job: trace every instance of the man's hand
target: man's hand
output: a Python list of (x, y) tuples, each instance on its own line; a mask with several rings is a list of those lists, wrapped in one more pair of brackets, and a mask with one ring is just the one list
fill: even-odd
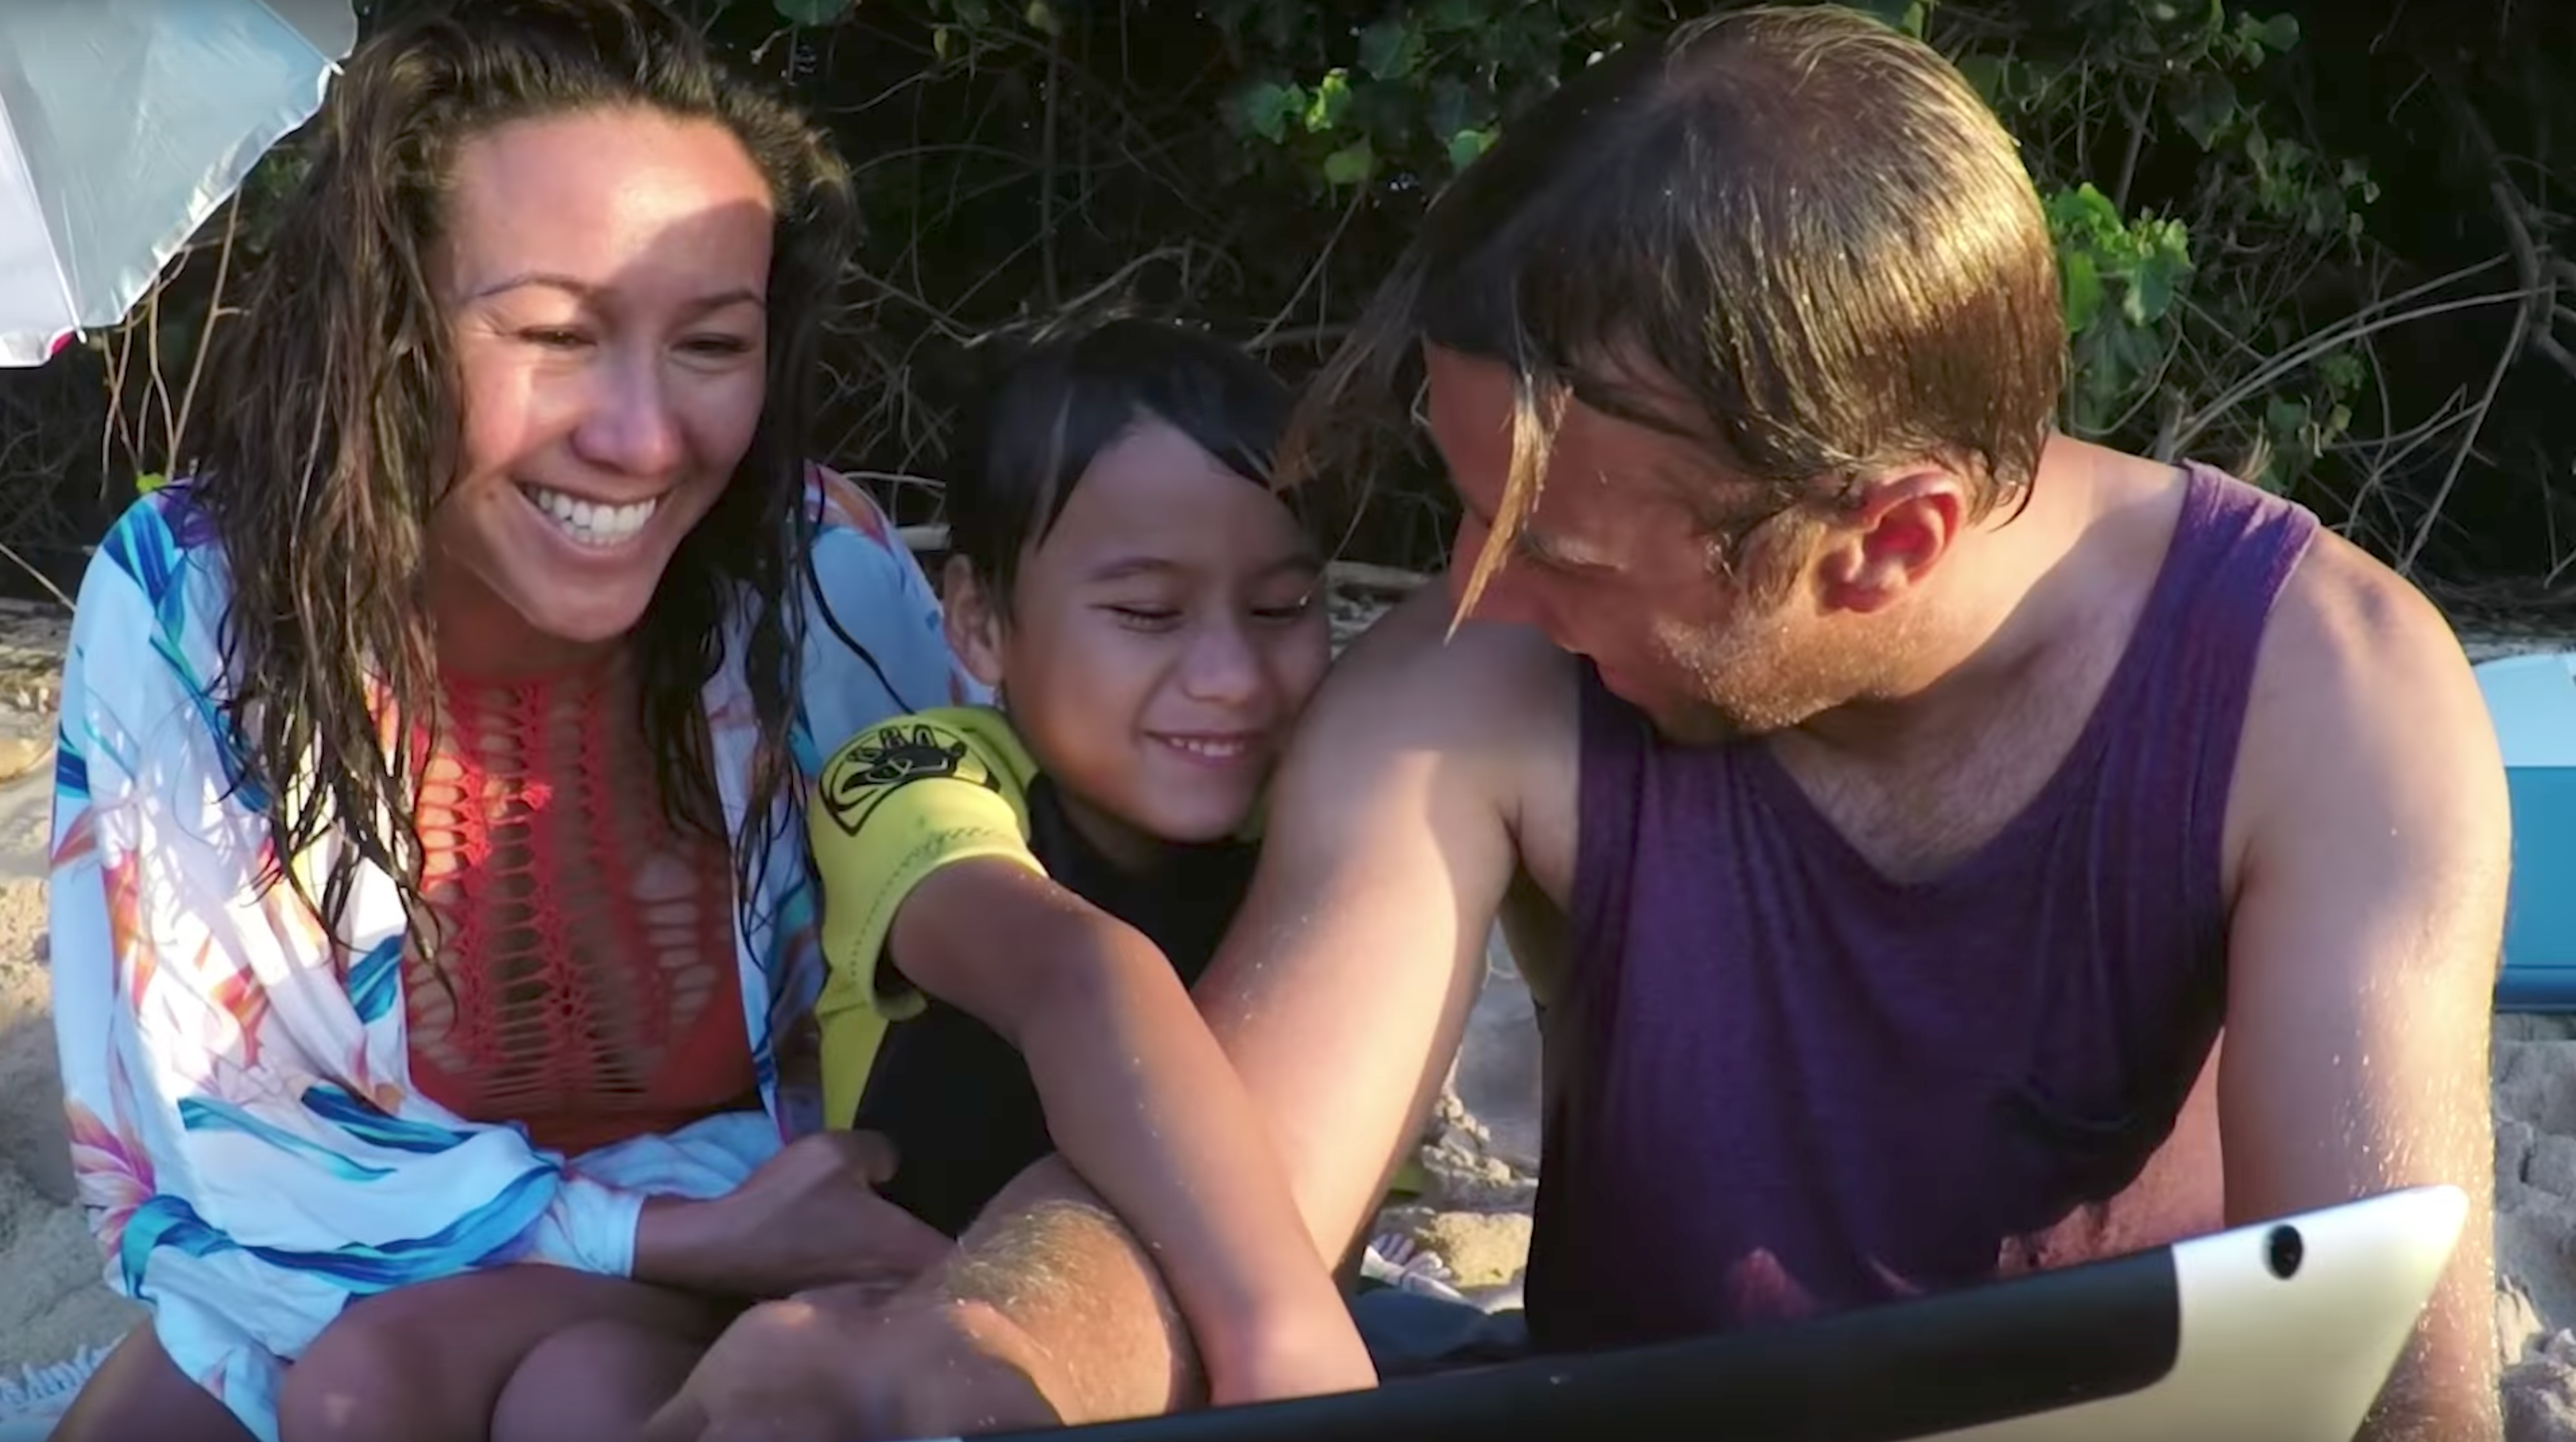
[(1060, 1425), (1064, 1411), (1049, 1399), (1068, 1385), (1018, 1327), (988, 1305), (931, 1298), (888, 1298), (881, 1287), (842, 1285), (754, 1307), (729, 1328), (644, 1432), (644, 1442), (846, 1442), (949, 1436)]
[(637, 1279), (720, 1294), (772, 1298), (835, 1283), (864, 1283), (889, 1293), (938, 1263), (953, 1246), (945, 1235), (879, 1196), (875, 1189), (892, 1175), (896, 1161), (890, 1144), (874, 1133), (831, 1131), (798, 1137), (730, 1193), (704, 1201), (658, 1198), (648, 1204), (638, 1231), (634, 1269)]
[(2405, 585), (2343, 542), (2321, 536), (2270, 622), (2231, 802), (2230, 829), (2239, 836), (2220, 1098), (2229, 1220), (2242, 1224), (2415, 1184), (2448, 1183), (2464, 1189), (2472, 1205), (2452, 1262), (2364, 1435), (2376, 1442), (2489, 1442), (2500, 1433), (2493, 1319), (2492, 1208), (2493, 1144), (2489, 1092), (2491, 1006), (2510, 858), (2509, 819), (2501, 762), (2474, 678), (2439, 615)]

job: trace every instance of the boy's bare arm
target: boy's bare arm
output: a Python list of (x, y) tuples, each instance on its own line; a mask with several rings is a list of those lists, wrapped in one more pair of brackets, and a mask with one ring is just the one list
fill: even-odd
[(1199, 1342), (1217, 1401), (1242, 1401), (1367, 1387), (1375, 1376), (1325, 1265), (1311, 1246), (1267, 1128), (1164, 955), (1142, 934), (1016, 862), (984, 858), (945, 866), (916, 886), (895, 915), (890, 954), (914, 984), (979, 1018), (1019, 1049), (1029, 1066), (1058, 1150), (1149, 1245)]
[[(1379, 624), (1340, 664), (1304, 720), (1293, 755), (1274, 784), (1262, 859), (1252, 891), (1196, 994), (1202, 1012), (1278, 1141), (1319, 1257), (1338, 1260), (1373, 1214), (1460, 1041), (1483, 971), (1484, 944), (1518, 858), (1512, 824), (1530, 759), (1575, 746), (1571, 673), (1536, 637), (1474, 626), (1445, 643), (1446, 608), (1428, 594)], [(940, 1295), (1003, 1312), (1050, 1363), (1050, 1400), (1065, 1422), (1160, 1412), (1198, 1399), (1201, 1376), (1139, 1249), (1059, 1159), (1035, 1165), (988, 1207), (960, 1247), (965, 1263), (940, 1280)]]
[[(1443, 598), (1426, 593), (1382, 622), (1341, 661), (1303, 720), (1293, 754), (1272, 788), (1262, 860), (1250, 897), (1196, 993), (1199, 1008), (1278, 1144), (1319, 1265), (1344, 1253), (1373, 1212), (1457, 1045), (1483, 972), (1484, 944), (1516, 863), (1522, 785), (1533, 757), (1571, 764), (1575, 739), (1571, 670), (1537, 638), (1471, 626), (1446, 646)], [(1058, 1158), (1036, 1164), (989, 1205), (952, 1262), (883, 1314), (862, 1298), (755, 1309), (693, 1375), (654, 1440), (715, 1437), (755, 1420), (783, 1439), (918, 1436), (1160, 1413), (1203, 1395), (1189, 1343), (1145, 1249)], [(813, 1420), (810, 1431), (774, 1430), (789, 1410)]]

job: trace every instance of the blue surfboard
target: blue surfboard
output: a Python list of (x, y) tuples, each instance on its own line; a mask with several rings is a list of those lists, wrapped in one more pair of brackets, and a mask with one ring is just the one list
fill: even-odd
[(2576, 884), (2576, 793), (2576, 652), (2496, 658), (2474, 668), (2499, 740), (2507, 775), (2514, 837), (2508, 912), (2496, 1002), (2500, 1010), (2576, 1011)]

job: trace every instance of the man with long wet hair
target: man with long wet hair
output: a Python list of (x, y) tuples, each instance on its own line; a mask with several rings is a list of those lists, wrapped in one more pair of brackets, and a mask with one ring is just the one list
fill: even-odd
[[(1327, 680), (1275, 789), (1256, 887), (1198, 998), (1280, 1139), (1318, 1248), (1339, 1255), (1363, 1226), (1458, 1041), (1498, 916), (1545, 1007), (1546, 1144), (1526, 1316), (1540, 1348), (1585, 1350), (1795, 1318), (2067, 1264), (2416, 1183), (2455, 1183), (2473, 1198), (2470, 1225), (2371, 1426), (2377, 1439), (2496, 1437), (2486, 1054), (2509, 851), (2503, 776), (2468, 665), (2438, 614), (2398, 577), (2296, 508), (2210, 468), (2126, 456), (2055, 433), (2067, 351), (2051, 235), (2011, 136), (1937, 53), (1856, 14), (1824, 7), (1730, 12), (1604, 60), (1571, 81), (1450, 188), (1305, 409), (1307, 472), (1366, 475), (1350, 449), (1421, 425), (1464, 505), (1451, 585), (1389, 615)], [(1061, 1170), (1037, 1169), (969, 1236), (970, 1257), (887, 1316), (843, 1314), (829, 1297), (747, 1318), (701, 1370), (681, 1405), (721, 1418), (769, 1388), (922, 1428), (1158, 1411), (1190, 1399), (1195, 1369), (1146, 1262)]]

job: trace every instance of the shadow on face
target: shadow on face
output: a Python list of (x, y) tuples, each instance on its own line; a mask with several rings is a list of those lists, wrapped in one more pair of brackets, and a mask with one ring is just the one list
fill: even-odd
[(768, 333), (766, 301), (776, 211), (765, 180), (742, 145), (721, 125), (635, 109), (603, 109), (510, 122), (465, 142), (454, 163), (432, 269), (459, 371), (463, 424), (458, 470), (432, 516), (431, 594), (443, 664), (474, 674), (503, 674), (557, 666), (623, 637), (638, 624), (678, 546), (716, 503), (754, 439), (764, 404)]
[(1515, 380), (1500, 362), (1427, 346), (1428, 427), (1463, 506), (1449, 574), (1454, 597), (1475, 619), (1532, 626), (1593, 665), (1605, 685), (1677, 740), (1709, 743), (1784, 729), (1869, 694), (1910, 661), (1927, 583), (1959, 534), (1965, 514), (1960, 478), (1936, 466), (1913, 467), (1794, 504), (1760, 482), (1728, 473), (1695, 441), (1569, 401), (1555, 427), (1536, 497), (1506, 536), (1473, 597), (1469, 579), (1494, 545), (1514, 455)]

